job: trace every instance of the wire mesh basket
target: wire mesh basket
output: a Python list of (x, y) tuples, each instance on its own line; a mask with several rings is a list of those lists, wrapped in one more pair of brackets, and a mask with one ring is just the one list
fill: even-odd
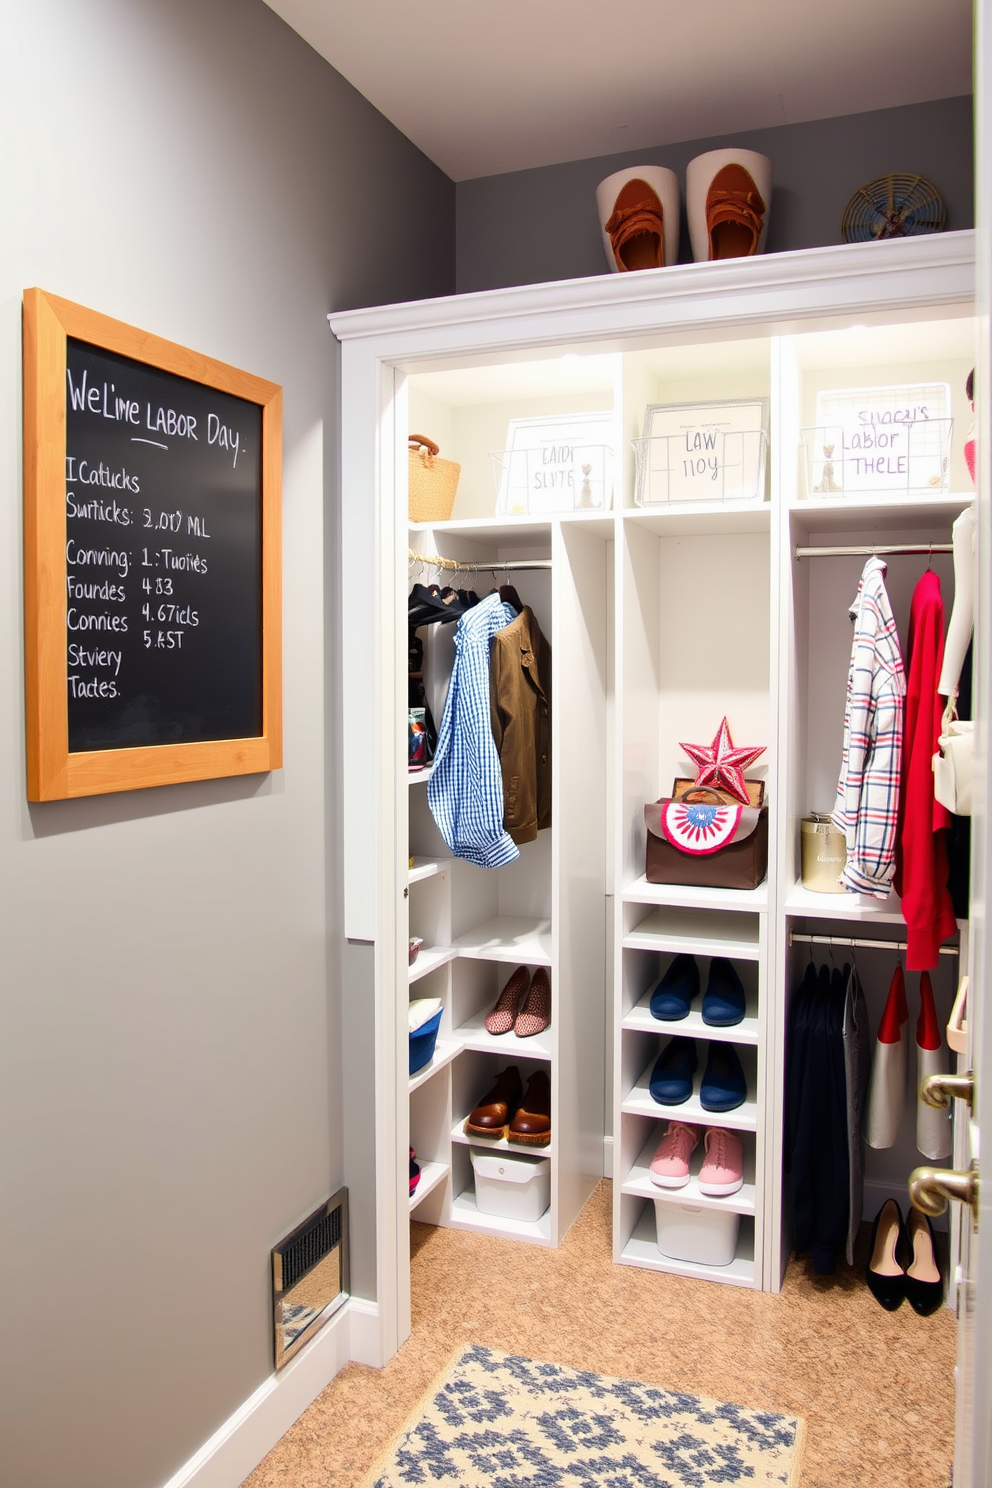
[(512, 515), (538, 515), (564, 511), (609, 510), (613, 495), (613, 449), (607, 443), (586, 444), (561, 441), (545, 443), (538, 447), (507, 449), (490, 453), (496, 491), (497, 513)]
[(806, 498), (811, 499), (855, 495), (922, 495), (944, 492), (950, 489), (950, 465), (953, 418), (945, 417), (853, 429), (848, 425), (819, 425), (801, 429)]
[(764, 499), (767, 456), (767, 437), (763, 429), (740, 431), (708, 430), (701, 434), (698, 448), (688, 448), (683, 434), (658, 434), (632, 439), (637, 462), (635, 496), (638, 505), (645, 506), (670, 503), (758, 501)]

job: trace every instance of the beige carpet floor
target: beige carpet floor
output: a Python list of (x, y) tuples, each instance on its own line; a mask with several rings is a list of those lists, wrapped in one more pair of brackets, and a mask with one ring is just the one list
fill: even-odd
[(579, 1369), (587, 1369), (805, 1418), (807, 1428), (801, 1488), (946, 1488), (953, 1443), (955, 1321), (947, 1310), (922, 1320), (907, 1306), (886, 1315), (862, 1284), (863, 1264), (824, 1280), (793, 1260), (781, 1295), (763, 1294), (613, 1265), (610, 1244), (610, 1185), (604, 1181), (559, 1250), (542, 1250), (478, 1234), (412, 1225), (413, 1333), (383, 1371), (352, 1365), (341, 1372), (246, 1481), (244, 1488), (352, 1488), (375, 1463), (459, 1345), (474, 1342)]

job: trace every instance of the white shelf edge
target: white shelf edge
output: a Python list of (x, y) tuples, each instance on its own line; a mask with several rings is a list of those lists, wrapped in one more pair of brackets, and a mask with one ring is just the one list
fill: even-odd
[(621, 1183), (621, 1192), (627, 1195), (668, 1202), (688, 1204), (717, 1211), (724, 1210), (754, 1217), (756, 1210), (756, 1185), (754, 1177), (754, 1155), (747, 1149), (744, 1154), (744, 1184), (735, 1194), (724, 1196), (707, 1195), (700, 1192), (698, 1184), (698, 1171), (702, 1163), (703, 1146), (701, 1142), (693, 1155), (691, 1180), (682, 1188), (665, 1188), (655, 1184), (649, 1176), (650, 1161), (661, 1138), (657, 1129), (639, 1154), (626, 1177)]
[(706, 1111), (700, 1104), (699, 1091), (706, 1062), (702, 1058), (693, 1080), (693, 1092), (689, 1100), (677, 1105), (664, 1105), (657, 1102), (650, 1095), (649, 1082), (655, 1059), (650, 1062), (633, 1088), (621, 1102), (621, 1111), (625, 1114), (634, 1114), (658, 1119), (681, 1120), (703, 1126), (720, 1126), (733, 1130), (756, 1133), (758, 1128), (758, 1108), (754, 1085), (754, 1076), (745, 1069), (748, 1093), (745, 1101), (733, 1110), (725, 1112)]
[(661, 907), (709, 909), (760, 913), (768, 909), (768, 888), (767, 881), (753, 890), (712, 889), (650, 883), (643, 875), (623, 886), (622, 895), (623, 902)]
[(463, 1228), (509, 1239), (520, 1240), (547, 1246), (551, 1246), (551, 1208), (538, 1221), (525, 1221), (481, 1214), (476, 1205), (474, 1190), (466, 1189), (452, 1200), (450, 1225), (454, 1228)]
[(512, 916), (498, 916), (453, 939), (453, 948), (456, 954), (465, 958), (548, 966), (552, 965), (551, 936), (551, 920)]
[(976, 499), (975, 491), (965, 492), (880, 493), (862, 498), (857, 496), (845, 497), (797, 497), (790, 501), (788, 508), (790, 512), (875, 514), (880, 512), (904, 510), (907, 514), (928, 508), (946, 508), (950, 511), (973, 504)]
[(429, 947), (421, 947), (416, 959), (409, 967), (409, 982), (411, 986), (434, 971), (456, 959), (458, 952), (454, 947), (433, 946)]
[[(694, 907), (654, 905), (646, 916), (623, 937), (623, 948), (656, 951), (669, 951), (703, 955), (720, 955), (733, 959), (756, 961), (760, 956), (760, 923), (756, 914), (749, 917), (737, 915), (725, 910)], [(665, 921), (669, 911), (674, 915), (681, 910), (682, 919)]]
[(906, 927), (901, 911), (901, 900), (894, 892), (885, 900), (873, 899), (866, 895), (822, 893), (804, 888), (800, 881), (795, 884), (785, 899), (784, 911), (787, 916), (817, 918), (865, 923), (888, 924)]
[(543, 529), (549, 532), (554, 519), (570, 518), (573, 514), (566, 513), (528, 514), (505, 514), (489, 513), (482, 515), (449, 518), (443, 521), (408, 522), (408, 530), (413, 532), (436, 531), (442, 533), (469, 533), (477, 531), (499, 537), (505, 532), (527, 532), (538, 535)]
[(492, 1035), (484, 1027), (485, 1013), (480, 1013), (454, 1030), (453, 1037), (459, 1040), (463, 1049), (479, 1052), (490, 1052), (512, 1058), (552, 1058), (551, 1038), (552, 1030), (551, 1026), (541, 1034), (523, 1038), (518, 1038), (512, 1030), (504, 1035)]
[(719, 955), (732, 959), (755, 961), (759, 960), (760, 950), (758, 941), (720, 939), (714, 936), (696, 935), (679, 935), (675, 932), (652, 932), (646, 933), (634, 931), (622, 939), (623, 948), (656, 952), (670, 951), (701, 955)]
[(411, 786), (424, 783), (429, 780), (433, 769), (433, 765), (428, 765), (423, 770), (412, 772), (408, 772), (408, 784)]
[(465, 1117), (453, 1124), (451, 1135), (451, 1141), (459, 1145), (474, 1146), (480, 1150), (547, 1156), (552, 1156), (554, 1151), (554, 1140), (542, 1147), (531, 1147), (509, 1142), (504, 1138), (495, 1141), (466, 1135), (463, 1129)]
[(443, 1182), (450, 1170), (449, 1165), (437, 1162), (429, 1162), (421, 1165), (421, 1174), (420, 1181), (414, 1193), (409, 1197), (409, 1208), (412, 1215), (421, 1202)]
[(434, 1055), (429, 1063), (408, 1079), (408, 1093), (411, 1094), (451, 1063), (454, 1058), (461, 1052), (461, 1047), (458, 1043), (443, 1042), (439, 1039), (435, 1045)]
[(449, 858), (427, 858), (414, 856), (414, 866), (408, 870), (408, 881), (411, 885), (428, 879), (446, 872), (454, 860)]
[[(883, 309), (892, 301), (906, 308), (907, 320), (916, 304), (957, 306), (974, 300), (975, 232), (970, 229), (876, 243), (831, 245), (733, 260), (672, 266), (639, 273), (602, 275), (329, 313), (327, 322), (340, 341), (389, 335), (394, 343), (421, 331), (453, 327), (461, 334), (459, 344), (478, 341), (478, 326), (506, 320), (527, 320), (532, 314), (580, 314), (607, 311), (615, 325), (634, 325), (641, 334), (657, 325), (672, 333), (699, 326), (699, 298), (712, 307), (710, 320), (720, 317), (726, 295), (738, 296), (738, 325), (765, 324), (779, 312), (768, 305), (770, 295), (790, 288), (809, 314), (852, 313), (852, 295), (866, 278), (874, 283), (883, 275), (888, 292)], [(922, 275), (941, 275), (953, 281), (934, 295), (902, 280)], [(474, 339), (465, 334), (469, 327), (477, 331)]]
[[(700, 1005), (692, 1006), (686, 1019), (674, 1021), (656, 1019), (650, 1012), (650, 992), (646, 992), (634, 1008), (624, 1016), (621, 1025), (623, 1030), (675, 1035), (754, 1046), (758, 1044), (760, 1028), (756, 993), (746, 993), (746, 1013), (742, 1023), (727, 1027), (713, 1026), (703, 1023)], [(705, 990), (701, 989), (700, 1000)]]

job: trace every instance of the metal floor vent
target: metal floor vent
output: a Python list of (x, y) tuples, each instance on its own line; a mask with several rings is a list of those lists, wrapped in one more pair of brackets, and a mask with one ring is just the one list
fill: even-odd
[(271, 1252), (272, 1262), (275, 1365), (278, 1369), (312, 1338), (348, 1298), (348, 1191), (342, 1188), (283, 1239)]

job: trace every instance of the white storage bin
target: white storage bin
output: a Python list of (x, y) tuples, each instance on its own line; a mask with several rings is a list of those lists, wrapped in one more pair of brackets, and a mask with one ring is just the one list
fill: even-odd
[(658, 1250), (668, 1258), (718, 1267), (729, 1265), (735, 1257), (741, 1216), (735, 1212), (655, 1199)]
[(551, 1158), (501, 1152), (483, 1152), (472, 1148), (471, 1159), (475, 1176), (476, 1205), (481, 1214), (535, 1222), (545, 1213), (550, 1204)]

